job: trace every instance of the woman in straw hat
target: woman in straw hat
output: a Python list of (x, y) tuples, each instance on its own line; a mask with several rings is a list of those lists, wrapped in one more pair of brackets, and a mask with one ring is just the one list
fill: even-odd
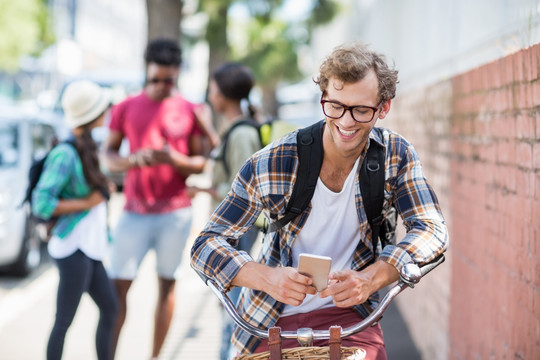
[(57, 217), (48, 246), (48, 251), (56, 263), (59, 271), (59, 281), (55, 322), (47, 345), (47, 359), (61, 359), (65, 336), (77, 310), (82, 294), (87, 292), (99, 308), (100, 315), (96, 336), (97, 359), (111, 359), (111, 339), (118, 306), (114, 290), (102, 262), (107, 248), (107, 212), (106, 201), (109, 196), (109, 182), (100, 170), (98, 161), (97, 146), (91, 136), (91, 130), (102, 125), (111, 103), (109, 92), (94, 83), (87, 81), (77, 81), (67, 87), (62, 98), (66, 125), (71, 129), (72, 139), (55, 146), (48, 155), (39, 181), (33, 193), (32, 210), (35, 215), (45, 219)]

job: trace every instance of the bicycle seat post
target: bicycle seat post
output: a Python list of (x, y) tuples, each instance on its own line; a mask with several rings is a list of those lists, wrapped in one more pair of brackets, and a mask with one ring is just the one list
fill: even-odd
[(297, 331), (297, 339), (299, 343), (302, 347), (308, 347), (312, 346), (313, 340), (313, 330), (310, 328), (299, 328)]

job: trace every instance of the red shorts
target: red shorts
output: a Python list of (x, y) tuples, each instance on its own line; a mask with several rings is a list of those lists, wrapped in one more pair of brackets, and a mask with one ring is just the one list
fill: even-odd
[[(338, 325), (344, 328), (357, 324), (363, 319), (358, 313), (349, 308), (342, 308), (332, 307), (301, 314), (292, 315), (280, 318), (275, 326), (280, 327), (282, 331), (295, 331), (300, 328), (305, 327), (315, 330), (327, 330), (334, 325)], [(342, 339), (342, 346), (347, 347), (356, 347), (363, 348), (367, 354), (365, 360), (386, 360), (387, 358), (382, 330), (378, 322), (376, 326), (372, 326), (361, 332)], [(282, 342), (282, 348), (291, 348), (300, 346), (297, 340), (293, 339), (284, 339)], [(268, 351), (268, 340), (264, 339), (255, 351), (257, 353)], [(328, 340), (313, 340), (313, 346), (328, 346)]]

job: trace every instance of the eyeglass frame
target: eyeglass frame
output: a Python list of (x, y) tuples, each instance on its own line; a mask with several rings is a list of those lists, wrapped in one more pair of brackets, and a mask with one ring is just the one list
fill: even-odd
[[(338, 119), (342, 118), (345, 114), (348, 109), (352, 118), (355, 122), (362, 123), (370, 123), (374, 118), (376, 113), (380, 108), (383, 103), (382, 99), (379, 104), (375, 107), (364, 105), (359, 105), (349, 106), (342, 103), (338, 101), (332, 100), (326, 100), (322, 98), (326, 95), (326, 91), (321, 94), (320, 104), (321, 103), (323, 114), (328, 117), (332, 119)], [(352, 110), (359, 107), (373, 110), (371, 119), (368, 121), (360, 121), (355, 118)], [(343, 112), (339, 117), (335, 117), (327, 115), (324, 108), (324, 103), (332, 103), (337, 104), (343, 107)]]

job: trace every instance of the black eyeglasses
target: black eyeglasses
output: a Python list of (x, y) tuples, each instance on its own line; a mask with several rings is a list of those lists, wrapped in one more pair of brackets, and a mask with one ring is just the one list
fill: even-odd
[(376, 112), (378, 111), (382, 103), (382, 100), (377, 107), (373, 107), (364, 105), (348, 106), (341, 103), (337, 101), (327, 100), (323, 99), (324, 94), (323, 94), (320, 101), (322, 106), (323, 112), (328, 118), (334, 119), (338, 119), (344, 116), (345, 112), (349, 110), (353, 119), (357, 122), (363, 123), (367, 123), (372, 121)]
[(149, 84), (158, 85), (156, 84), (162, 83), (170, 86), (175, 84), (175, 79), (173, 78), (166, 78), (162, 79), (156, 78), (150, 78), (152, 79), (148, 79), (147, 82)]

